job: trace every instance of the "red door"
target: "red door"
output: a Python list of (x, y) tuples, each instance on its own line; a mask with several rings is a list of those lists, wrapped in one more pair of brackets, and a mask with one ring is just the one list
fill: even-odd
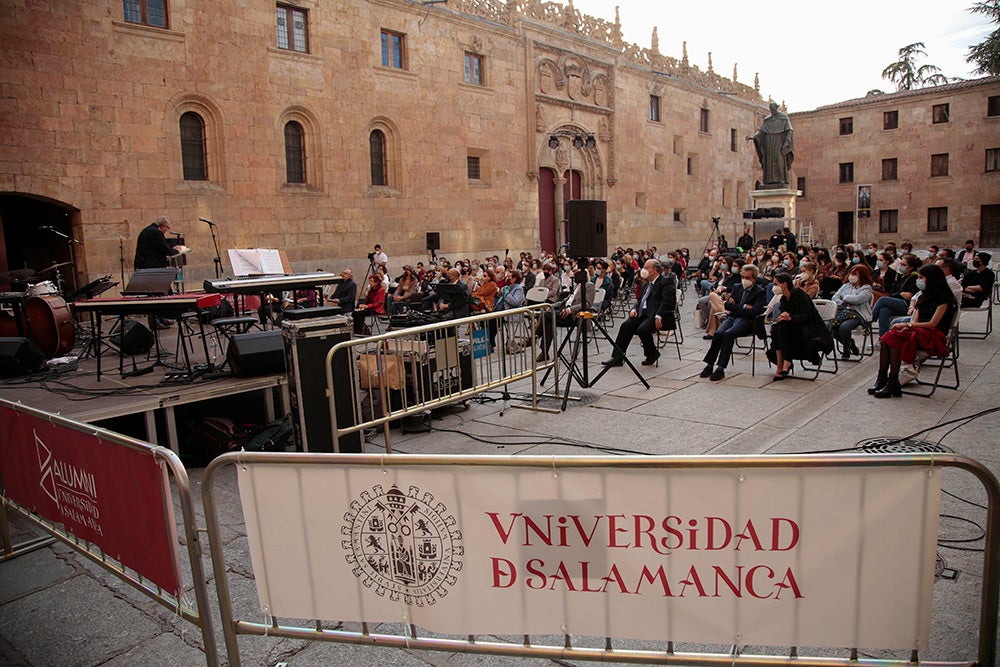
[(554, 171), (543, 167), (539, 172), (538, 187), (539, 215), (539, 239), (542, 250), (552, 252), (556, 251), (556, 229), (555, 210)]

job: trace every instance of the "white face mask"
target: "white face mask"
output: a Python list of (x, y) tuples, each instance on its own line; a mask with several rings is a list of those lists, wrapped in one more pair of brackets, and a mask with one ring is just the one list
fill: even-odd
[(858, 281), (858, 276), (855, 274), (853, 274), (848, 276), (848, 280), (851, 285), (856, 284)]
[(783, 290), (781, 285), (779, 284), (775, 284), (772, 286), (772, 290), (773, 294), (778, 295), (783, 295)]
[(742, 284), (745, 289), (749, 289), (754, 283), (754, 281), (749, 279), (745, 278), (741, 280)]
[(641, 278), (645, 280), (649, 278), (649, 272), (647, 269), (643, 268), (642, 270), (641, 268), (640, 274)]

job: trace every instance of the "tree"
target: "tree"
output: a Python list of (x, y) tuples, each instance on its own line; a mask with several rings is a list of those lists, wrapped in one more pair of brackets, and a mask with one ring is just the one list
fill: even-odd
[[(926, 86), (948, 83), (949, 79), (940, 72), (940, 68), (932, 65), (922, 65), (918, 67), (916, 63), (919, 57), (926, 56), (925, 46), (923, 42), (917, 42), (900, 48), (898, 52), (899, 60), (887, 66), (882, 73), (883, 78), (897, 85), (897, 91), (910, 90)], [(1000, 0), (991, 0), (995, 3)]]
[[(983, 42), (969, 47), (966, 59), (968, 63), (976, 65), (975, 73), (989, 75), (1000, 75), (1000, 28), (997, 28), (985, 38)], [(976, 3), (968, 10), (972, 13), (977, 13), (986, 16), (991, 23), (1000, 25), (1000, 0), (983, 0)]]

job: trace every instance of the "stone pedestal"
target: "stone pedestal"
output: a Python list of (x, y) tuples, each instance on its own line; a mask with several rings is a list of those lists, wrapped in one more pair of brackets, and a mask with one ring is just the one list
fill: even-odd
[[(796, 199), (802, 195), (802, 191), (794, 189), (763, 189), (761, 190), (753, 190), (749, 193), (754, 203), (754, 208), (763, 208), (780, 207), (784, 209), (785, 213), (785, 218), (796, 218)], [(793, 232), (798, 232), (794, 228)]]

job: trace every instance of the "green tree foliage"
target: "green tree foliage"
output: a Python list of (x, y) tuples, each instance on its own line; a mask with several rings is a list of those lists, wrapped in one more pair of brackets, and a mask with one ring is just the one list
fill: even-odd
[[(923, 65), (917, 66), (917, 59), (926, 56), (925, 46), (923, 42), (917, 42), (900, 48), (898, 52), (899, 60), (887, 66), (883, 71), (881, 77), (895, 84), (897, 91), (911, 90), (921, 87), (948, 83), (949, 79), (941, 73), (939, 68), (933, 65)], [(995, 3), (999, 0), (991, 0)]]
[[(975, 73), (987, 75), (1000, 75), (1000, 26), (986, 37), (984, 41), (978, 44), (970, 46), (967, 54), (966, 61), (976, 66)], [(989, 19), (990, 23), (1000, 25), (1000, 0), (983, 0), (976, 3), (968, 10), (972, 13), (981, 14)]]

